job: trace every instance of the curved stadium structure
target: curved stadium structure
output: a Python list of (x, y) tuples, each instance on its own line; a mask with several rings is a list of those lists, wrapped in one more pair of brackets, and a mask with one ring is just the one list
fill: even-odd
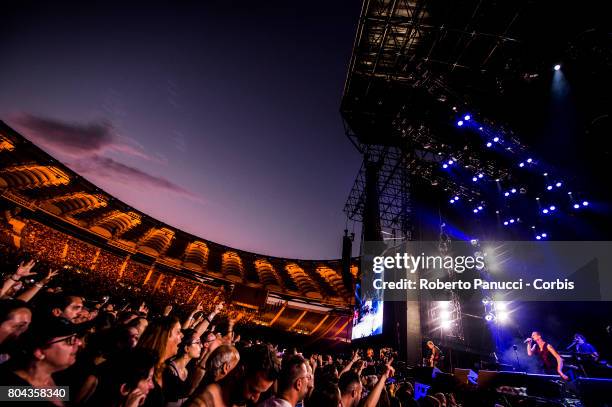
[[(67, 264), (86, 276), (105, 279), (130, 292), (185, 306), (201, 301), (205, 304), (211, 304), (224, 295), (233, 297), (233, 303), (251, 323), (309, 336), (347, 341), (350, 336), (349, 318), (353, 292), (343, 281), (341, 260), (305, 260), (271, 257), (224, 246), (174, 228), (137, 210), (102, 190), (62, 164), (4, 123), (0, 121), (0, 193), (4, 211), (0, 224), (0, 233), (3, 243), (52, 264)], [(353, 279), (357, 276), (358, 263), (353, 259), (350, 270)]]

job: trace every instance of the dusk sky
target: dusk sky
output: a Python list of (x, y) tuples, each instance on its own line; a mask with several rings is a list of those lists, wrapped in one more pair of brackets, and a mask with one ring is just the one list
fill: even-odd
[(346, 221), (342, 210), (362, 158), (344, 135), (339, 106), (362, 2), (263, 2), (211, 1), (166, 3), (107, 2), (94, 6), (9, 1), (0, 7), (3, 17), (0, 26), (0, 119), (101, 188), (147, 214), (203, 238), (245, 250), (276, 256), (310, 259), (340, 258), (341, 238)]

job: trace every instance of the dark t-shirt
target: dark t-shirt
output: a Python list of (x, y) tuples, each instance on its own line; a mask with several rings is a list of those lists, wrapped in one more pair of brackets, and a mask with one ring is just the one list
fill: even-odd
[(180, 399), (188, 397), (189, 385), (186, 379), (184, 382), (180, 377), (178, 370), (173, 362), (168, 362), (167, 366), (162, 375), (163, 377), (163, 389), (164, 397), (166, 402), (176, 402)]

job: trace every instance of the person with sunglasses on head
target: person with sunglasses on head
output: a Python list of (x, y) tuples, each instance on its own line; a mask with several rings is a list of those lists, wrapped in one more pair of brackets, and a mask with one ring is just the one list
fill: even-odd
[(199, 336), (196, 335), (196, 331), (192, 329), (183, 330), (183, 338), (178, 348), (176, 356), (169, 360), (163, 373), (164, 391), (166, 406), (172, 407), (179, 406), (186, 400), (190, 393), (190, 386), (188, 380), (189, 373), (187, 366), (191, 360), (199, 358), (202, 351), (202, 343)]
[[(57, 386), (52, 375), (69, 367), (75, 362), (78, 349), (81, 344), (79, 326), (60, 318), (51, 318), (31, 325), (29, 330), (21, 336), (19, 342), (21, 346), (19, 350), (12, 354), (10, 367), (3, 366), (0, 376), (0, 383), (5, 386), (21, 386), (44, 387)], [(37, 402), (37, 406), (60, 406), (64, 405), (62, 401), (57, 399), (48, 399), (48, 401)], [(3, 402), (3, 406), (12, 404), (8, 402)]]

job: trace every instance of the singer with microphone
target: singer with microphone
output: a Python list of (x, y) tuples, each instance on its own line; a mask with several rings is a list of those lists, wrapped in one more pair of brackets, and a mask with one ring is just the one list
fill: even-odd
[(552, 345), (544, 341), (540, 332), (534, 331), (531, 336), (524, 341), (527, 345), (527, 353), (529, 357), (535, 356), (538, 359), (541, 373), (553, 375), (557, 374), (564, 380), (566, 381), (570, 378), (562, 372), (563, 366), (563, 360)]

